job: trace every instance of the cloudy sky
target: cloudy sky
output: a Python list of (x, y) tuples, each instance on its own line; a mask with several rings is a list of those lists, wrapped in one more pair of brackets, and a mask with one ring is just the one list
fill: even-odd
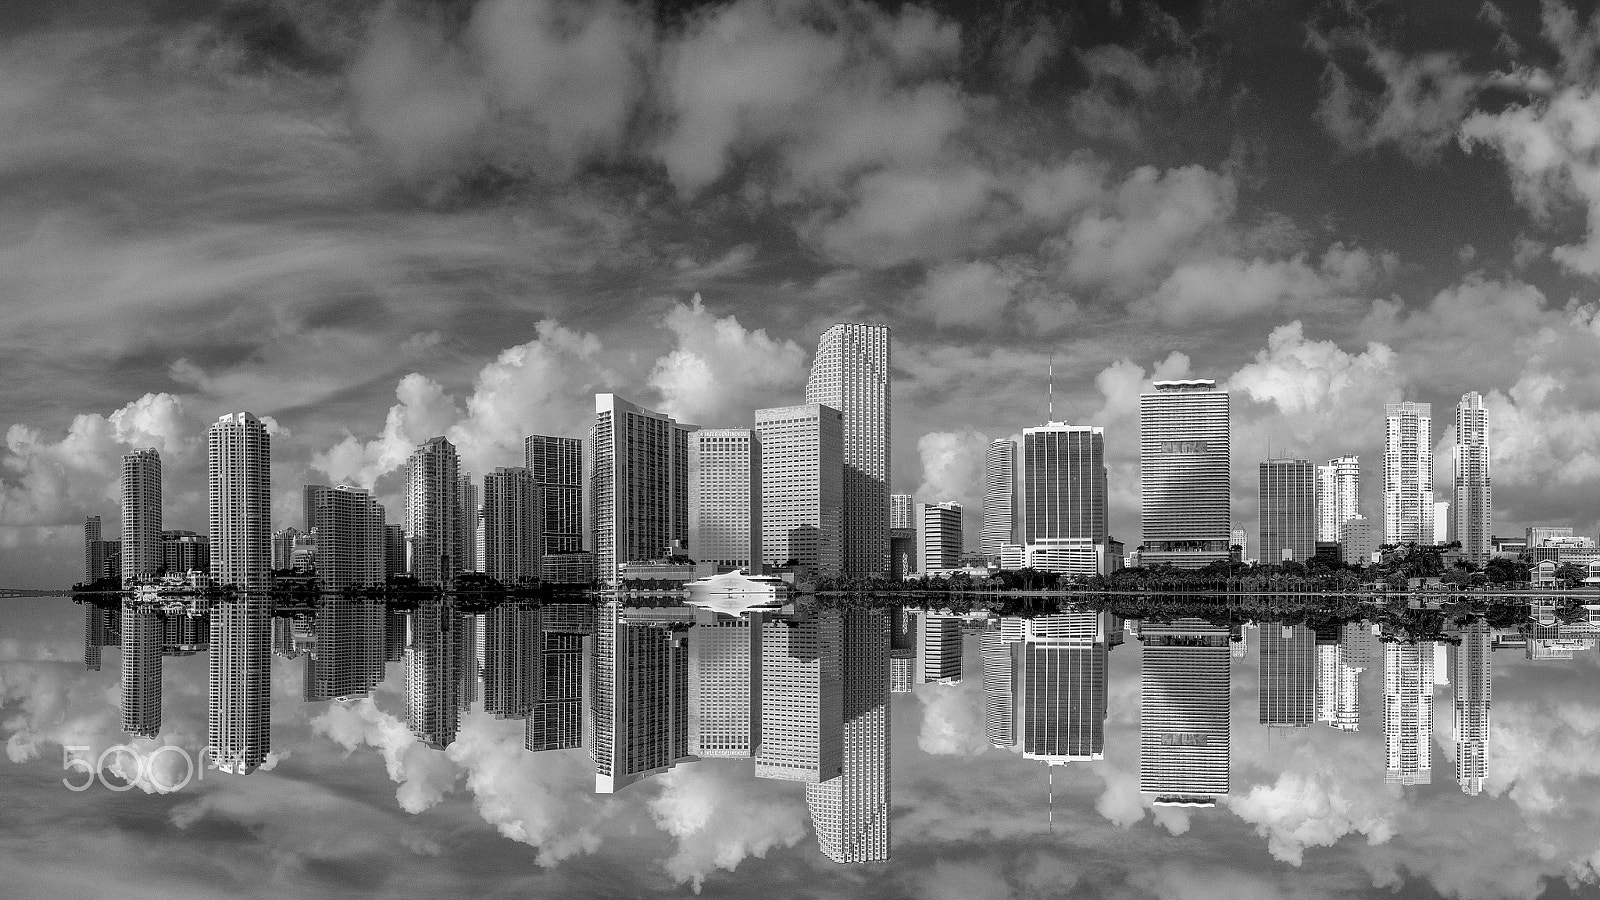
[(1236, 524), (1255, 532), (1255, 465), (1271, 448), (1317, 459), (1360, 453), (1369, 515), (1377, 513), (1382, 402), (1404, 398), (1434, 402), (1441, 484), (1448, 480), (1449, 412), (1465, 390), (1489, 398), (1498, 533), (1541, 522), (1600, 528), (1600, 304), (1600, 22), (1560, 2), (1413, 4), (986, 2), (397, 2), (135, 0), (127, 3), (0, 4), (0, 378), (0, 582), (57, 586), (80, 577), (83, 516), (116, 517), (115, 460), (131, 447), (157, 446), (166, 462), (167, 526), (204, 530), (202, 432), (218, 415), (245, 408), (273, 422), (275, 525), (299, 524), (299, 485), (340, 481), (373, 487), (399, 519), (398, 467), (416, 442), (445, 432), (474, 472), (517, 462), (525, 433), (584, 434), (595, 390), (610, 390), (708, 427), (748, 424), (753, 408), (798, 400), (818, 334), (835, 320), (886, 321), (895, 331), (893, 490), (975, 502), (984, 443), (1044, 420), (1044, 369), (1054, 356), (1058, 418), (1106, 426), (1117, 537), (1137, 544), (1136, 394), (1154, 377), (1212, 377), (1234, 391)]
[[(1361, 730), (1267, 728), (1258, 724), (1257, 632), (1247, 632), (1248, 654), (1233, 663), (1231, 795), (1212, 810), (1155, 809), (1137, 793), (1141, 647), (1134, 639), (1112, 651), (1105, 760), (1055, 770), (1053, 831), (1046, 821), (1046, 766), (986, 745), (977, 639), (967, 638), (966, 680), (891, 697), (892, 857), (887, 865), (837, 866), (820, 855), (799, 784), (752, 779), (749, 762), (717, 760), (685, 765), (609, 796), (593, 795), (593, 768), (581, 751), (525, 752), (521, 724), (471, 712), (449, 750), (430, 750), (405, 730), (404, 666), (396, 662), (371, 700), (304, 704), (302, 661), (273, 658), (271, 768), (242, 778), (208, 772), (173, 793), (146, 792), (151, 780), (120, 794), (99, 784), (77, 794), (64, 787), (64, 747), (87, 747), (93, 756), (125, 740), (118, 704), (118, 650), (106, 648), (102, 672), (81, 665), (83, 612), (65, 599), (21, 601), (7, 612), (28, 626), (0, 635), (1, 792), (12, 814), (0, 818), (0, 848), (11, 890), (18, 897), (397, 897), (660, 896), (844, 898), (854, 896), (963, 900), (1082, 898), (1212, 900), (1331, 900), (1394, 892), (1400, 897), (1486, 900), (1596, 896), (1600, 867), (1600, 762), (1592, 751), (1600, 726), (1593, 701), (1600, 663), (1592, 649), (1566, 662), (1532, 662), (1516, 650), (1495, 652), (1489, 775), (1482, 795), (1466, 797), (1454, 783), (1450, 688), (1437, 692), (1432, 785), (1409, 788), (1384, 784), (1381, 653), (1363, 675)], [(206, 663), (204, 654), (164, 661), (162, 735), (130, 742), (145, 751), (163, 745), (194, 751), (206, 742)], [(159, 784), (183, 782), (181, 755), (161, 753)]]

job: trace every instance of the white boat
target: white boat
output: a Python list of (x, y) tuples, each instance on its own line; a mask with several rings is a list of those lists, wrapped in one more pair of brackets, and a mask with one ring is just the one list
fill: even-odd
[(794, 590), (792, 585), (780, 578), (763, 575), (750, 576), (741, 569), (688, 582), (689, 604), (735, 615), (750, 609), (781, 606), (788, 601)]

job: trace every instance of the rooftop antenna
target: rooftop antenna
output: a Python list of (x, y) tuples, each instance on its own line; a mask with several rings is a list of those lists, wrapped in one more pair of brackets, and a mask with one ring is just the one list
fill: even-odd
[(1055, 421), (1053, 410), (1053, 353), (1049, 355), (1048, 367), (1047, 396), (1048, 414), (1047, 421), (1051, 422)]
[(1047, 765), (1047, 826), (1050, 832), (1053, 833), (1053, 774), (1055, 767), (1054, 765)]

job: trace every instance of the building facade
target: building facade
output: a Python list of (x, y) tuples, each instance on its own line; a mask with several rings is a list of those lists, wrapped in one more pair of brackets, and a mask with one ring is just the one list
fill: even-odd
[(697, 573), (711, 575), (742, 569), (751, 574), (762, 574), (761, 442), (758, 433), (751, 429), (702, 429), (689, 438), (689, 520), (691, 556), (697, 561)]
[(121, 461), (122, 536), (121, 583), (126, 589), (140, 580), (154, 577), (163, 567), (162, 548), (162, 467), (159, 453), (154, 448), (144, 448), (125, 454)]
[(1402, 643), (1384, 643), (1384, 723), (1387, 782), (1408, 785), (1431, 784), (1431, 760), (1433, 740), (1433, 694), (1435, 683), (1435, 642)]
[(761, 710), (759, 743), (754, 764), (755, 777), (811, 783), (823, 782), (841, 775), (843, 763), (843, 736), (842, 623), (838, 611), (812, 611), (797, 616), (764, 618), (760, 632), (759, 700)]
[(490, 577), (506, 585), (525, 583), (539, 578), (542, 570), (542, 549), (544, 545), (540, 531), (543, 518), (539, 506), (540, 492), (532, 473), (524, 467), (499, 467), (485, 476), (482, 495), (482, 522), (484, 557), (481, 569)]
[(315, 563), (319, 586), (324, 589), (337, 591), (380, 584), (385, 580), (385, 514), (382, 506), (367, 490), (341, 485), (334, 487), (307, 484), (304, 489), (304, 512), (307, 531), (316, 534), (317, 544)]
[(1315, 469), (1309, 461), (1292, 459), (1271, 459), (1259, 464), (1260, 563), (1276, 565), (1286, 561), (1305, 563), (1315, 552), (1319, 517), (1316, 507)]
[(162, 532), (161, 538), (163, 567), (170, 574), (183, 574), (192, 571), (209, 571), (210, 561), (210, 542), (207, 536), (184, 530), (167, 530)]
[(1342, 524), (1349, 519), (1360, 516), (1360, 465), (1358, 456), (1351, 455), (1333, 458), (1316, 467), (1316, 487), (1315, 504), (1317, 512), (1317, 542), (1336, 542), (1341, 540), (1340, 533)]
[(1144, 623), (1139, 631), (1143, 646), (1141, 677), (1140, 750), (1140, 792), (1153, 795), (1156, 805), (1208, 806), (1229, 793), (1231, 736), (1229, 715), (1231, 658), (1228, 627), (1195, 620), (1180, 620), (1165, 624)]
[(592, 539), (598, 579), (608, 584), (617, 584), (620, 563), (661, 558), (674, 546), (683, 546), (688, 540), (688, 438), (697, 426), (681, 424), (665, 414), (646, 410), (609, 392), (596, 394), (596, 418), (591, 440), (594, 463), (591, 481)]
[(1210, 380), (1154, 381), (1153, 390), (1140, 395), (1140, 478), (1143, 542), (1140, 558), (1143, 566), (1167, 564), (1182, 568), (1196, 568), (1228, 559), (1231, 530), (1230, 433), (1230, 397)]
[(419, 446), (407, 459), (406, 520), (408, 572), (423, 586), (449, 585), (461, 570), (463, 533), (459, 521), (460, 512), (458, 458), (455, 446), (443, 436), (435, 436)]
[(525, 440), (525, 467), (530, 471), (539, 490), (543, 513), (542, 536), (544, 553), (574, 553), (583, 550), (583, 460), (581, 439), (538, 435), (530, 435)]
[(960, 503), (946, 502), (937, 504), (918, 504), (917, 529), (917, 543), (921, 557), (920, 571), (957, 568), (961, 566), (963, 543), (963, 515)]
[(1267, 622), (1259, 628), (1259, 720), (1262, 725), (1285, 727), (1308, 727), (1316, 718), (1318, 649), (1315, 632), (1304, 625), (1286, 626)]
[(1491, 555), (1493, 504), (1487, 414), (1482, 396), (1477, 392), (1469, 392), (1463, 396), (1456, 409), (1453, 489), (1452, 498), (1453, 528), (1452, 539), (1460, 542), (1462, 550), (1470, 561), (1479, 566), (1486, 564)]
[(806, 390), (806, 404), (819, 404), (840, 412), (843, 426), (843, 465), (842, 574), (849, 576), (882, 576), (888, 573), (891, 415), (891, 343), (889, 326), (852, 323), (832, 325), (820, 340)]
[(220, 599), (211, 609), (208, 660), (208, 752), (213, 766), (222, 771), (243, 776), (263, 765), (270, 750), (270, 653), (272, 642), (271, 598), (261, 593)]
[(222, 416), (210, 428), (207, 434), (209, 531), (211, 546), (211, 572), (218, 583), (250, 590), (269, 588), (273, 561), (271, 517), (270, 438), (260, 420), (246, 411)]
[(843, 573), (843, 527), (845, 494), (844, 429), (842, 413), (825, 405), (812, 404), (756, 410), (755, 425), (761, 448), (761, 546), (768, 566), (794, 562), (818, 575), (835, 576)]
[(1006, 545), (1014, 542), (1017, 493), (1016, 477), (1017, 463), (1017, 443), (1009, 439), (991, 441), (986, 454), (984, 503), (980, 550), (992, 562), (998, 561)]
[(1431, 544), (1435, 539), (1435, 511), (1433, 457), (1431, 437), (1431, 403), (1405, 401), (1387, 404), (1385, 424), (1384, 487), (1384, 543), (1394, 544), (1408, 542)]
[(1108, 488), (1103, 429), (1098, 426), (1073, 426), (1051, 423), (1023, 430), (1020, 462), (1016, 469), (1017, 497), (1016, 538), (1022, 546), (1026, 566), (1046, 571), (1083, 575), (1108, 574), (1113, 566), (1108, 554)]

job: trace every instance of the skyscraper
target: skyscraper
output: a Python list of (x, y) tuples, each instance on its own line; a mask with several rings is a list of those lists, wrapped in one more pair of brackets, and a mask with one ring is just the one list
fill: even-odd
[(917, 542), (922, 558), (919, 570), (925, 572), (936, 569), (949, 569), (960, 567), (963, 549), (963, 518), (961, 505), (952, 501), (938, 504), (917, 504)]
[(477, 555), (478, 535), (480, 528), (480, 505), (477, 487), (470, 472), (463, 472), (457, 475), (457, 510), (455, 518), (456, 532), (453, 555), (458, 571), (469, 572), (485, 572), (483, 560)]
[(124, 731), (134, 735), (155, 738), (161, 728), (163, 624), (157, 606), (124, 598), (121, 602), (120, 646), (122, 671), (121, 686), (122, 723)]
[(692, 699), (689, 744), (689, 754), (704, 758), (749, 758), (759, 743), (761, 731), (761, 637), (763, 612), (752, 611), (744, 615), (732, 615), (707, 609), (695, 610), (695, 627), (690, 631), (690, 687)]
[(1464, 394), (1456, 409), (1453, 493), (1454, 539), (1460, 542), (1470, 561), (1479, 566), (1486, 564), (1490, 557), (1492, 537), (1492, 495), (1487, 415), (1482, 396), (1475, 391)]
[(1229, 792), (1231, 735), (1229, 713), (1231, 658), (1228, 627), (1193, 619), (1181, 619), (1167, 624), (1145, 623), (1140, 632), (1143, 647), (1141, 681), (1140, 748), (1140, 791), (1154, 796), (1156, 805), (1209, 806)]
[(1016, 443), (1009, 439), (991, 441), (986, 456), (985, 486), (980, 551), (992, 562), (997, 562), (1005, 545), (1012, 543), (1016, 517)]
[(761, 574), (763, 561), (761, 546), (761, 446), (758, 433), (750, 429), (704, 429), (689, 436), (689, 508), (690, 546), (701, 575), (710, 575), (744, 568), (748, 574)]
[(540, 532), (542, 518), (539, 506), (539, 490), (531, 472), (523, 467), (498, 467), (485, 476), (483, 487), (482, 522), (484, 553), (480, 568), (492, 578), (509, 585), (530, 581), (540, 576), (543, 544)]
[(159, 454), (154, 448), (144, 448), (125, 454), (121, 461), (122, 536), (121, 581), (126, 590), (138, 580), (151, 577), (163, 568), (161, 536), (162, 528), (162, 468)]
[(542, 697), (542, 670), (543, 638), (538, 607), (526, 601), (512, 600), (497, 605), (483, 616), (483, 698), (485, 711), (501, 719), (525, 719), (531, 716)]
[(842, 636), (840, 614), (833, 610), (811, 610), (791, 616), (764, 617), (760, 633), (760, 732), (754, 767), (755, 777), (816, 783), (839, 776), (842, 770), (843, 728)]
[(890, 529), (896, 529), (915, 528), (915, 497), (910, 494), (891, 494), (890, 499)]
[(843, 414), (843, 574), (850, 576), (882, 576), (888, 572), (891, 415), (891, 340), (888, 326), (853, 323), (833, 325), (821, 338), (807, 385), (806, 403), (824, 405)]
[(768, 564), (781, 565), (792, 560), (818, 574), (837, 575), (841, 573), (845, 466), (843, 454), (844, 428), (841, 414), (834, 408), (813, 404), (756, 410), (755, 427), (761, 446), (761, 550)]
[(454, 742), (459, 725), (461, 681), (463, 671), (466, 617), (459, 616), (451, 604), (438, 595), (424, 595), (409, 614), (407, 645), (405, 653), (405, 684), (407, 695), (407, 727), (419, 741), (435, 749), (444, 749)]
[(387, 612), (384, 602), (379, 599), (325, 593), (317, 602), (313, 624), (315, 640), (305, 655), (304, 695), (307, 702), (350, 699), (367, 695), (383, 680), (385, 672)]
[(1350, 622), (1341, 626), (1335, 642), (1319, 643), (1317, 647), (1318, 661), (1317, 720), (1339, 730), (1353, 732), (1359, 730), (1360, 716), (1360, 675), (1370, 663), (1372, 635), (1364, 622)]
[(1074, 426), (1056, 422), (1024, 429), (1017, 475), (1018, 540), (1023, 546), (1026, 565), (1045, 571), (1085, 575), (1109, 574), (1111, 565), (1108, 555), (1108, 486), (1103, 429), (1098, 426)]
[(595, 608), (587, 603), (546, 603), (539, 608), (539, 625), (542, 642), (539, 658), (541, 693), (527, 721), (524, 745), (531, 751), (570, 749), (582, 746), (585, 731), (584, 684), (586, 676), (584, 644), (595, 632)]
[(1259, 479), (1260, 563), (1274, 566), (1286, 561), (1307, 562), (1314, 553), (1317, 536), (1318, 518), (1315, 502), (1315, 469), (1309, 461), (1295, 459), (1270, 459), (1259, 464)]
[(1316, 483), (1315, 506), (1317, 513), (1317, 542), (1342, 541), (1341, 530), (1344, 521), (1360, 516), (1360, 468), (1358, 456), (1351, 455), (1332, 458), (1325, 464), (1316, 467)]
[[(215, 768), (240, 776), (254, 771), (264, 762), (270, 749), (270, 652), (272, 640), (271, 598), (263, 593), (229, 597), (215, 602), (210, 613), (210, 644), (208, 654), (208, 753)], [(263, 525), (260, 530), (264, 545), (269, 530)]]
[(542, 535), (544, 554), (577, 553), (583, 550), (583, 488), (582, 443), (581, 439), (531, 435), (525, 439), (525, 466), (530, 472), (539, 491), (543, 514)]
[(827, 781), (807, 785), (807, 801), (820, 848), (835, 863), (858, 863), (888, 860), (890, 853), (891, 808), (888, 701), (889, 667), (889, 616), (881, 609), (849, 609), (840, 613), (843, 639), (843, 773)]
[(1428, 545), (1434, 541), (1434, 520), (1433, 459), (1431, 437), (1431, 404), (1422, 402), (1406, 401), (1386, 404), (1384, 483), (1384, 543), (1415, 542)]
[[(596, 793), (607, 794), (693, 758), (688, 753), (688, 638), (685, 632), (673, 629), (668, 622), (635, 617), (614, 599), (601, 607), (596, 631), (591, 709), (591, 753), (596, 765)], [(597, 467), (602, 452), (596, 451)]]
[(84, 528), (85, 572), (84, 584), (89, 584), (102, 577), (104, 570), (104, 545), (102, 531), (102, 520), (100, 516), (88, 516), (85, 521)]
[[(1051, 765), (1104, 758), (1105, 722), (1108, 711), (1108, 663), (1111, 617), (1107, 612), (1068, 612), (1002, 622), (1001, 635), (1018, 638), (1008, 644), (1013, 675), (1011, 708), (1015, 719), (1014, 740), (1025, 758), (1045, 761)], [(991, 742), (1000, 729), (990, 727)]]
[(1214, 380), (1154, 381), (1153, 390), (1140, 395), (1140, 466), (1143, 549), (1140, 557), (1142, 566), (1169, 564), (1182, 568), (1200, 568), (1212, 562), (1228, 560), (1231, 528), (1230, 437), (1229, 392), (1216, 390)]
[(674, 544), (688, 541), (688, 437), (698, 426), (681, 424), (665, 414), (649, 411), (607, 392), (596, 394), (596, 418), (591, 440), (595, 460), (590, 486), (594, 553), (598, 580), (611, 584), (617, 583), (620, 563), (663, 557)]
[(405, 528), (402, 524), (384, 524), (384, 576), (401, 575), (407, 573)]
[(1304, 625), (1288, 626), (1267, 622), (1259, 628), (1259, 719), (1262, 725), (1290, 727), (1308, 727), (1316, 716), (1318, 649), (1315, 632)]
[(231, 584), (248, 591), (270, 587), (272, 557), (270, 458), (270, 438), (261, 422), (251, 413), (241, 412), (223, 416), (207, 431), (209, 530), (211, 545), (211, 572), (219, 584)]
[(1434, 641), (1414, 643), (1385, 642), (1384, 689), (1384, 722), (1387, 782), (1411, 785), (1431, 783), (1431, 768), (1435, 650)]
[(411, 454), (407, 461), (406, 523), (409, 573), (423, 586), (449, 585), (460, 569), (460, 550), (458, 457), (454, 445), (444, 437), (436, 436), (426, 441)]
[(1490, 731), (1490, 709), (1492, 697), (1492, 628), (1480, 617), (1461, 627), (1461, 643), (1450, 648), (1453, 655), (1454, 687), (1453, 705), (1456, 746), (1456, 776), (1458, 784), (1464, 793), (1474, 795), (1481, 793), (1487, 774)]
[(316, 569), (319, 587), (331, 591), (381, 584), (385, 579), (384, 509), (368, 491), (343, 485), (335, 487), (308, 484), (304, 489), (304, 513), (307, 533), (315, 532), (317, 539)]

